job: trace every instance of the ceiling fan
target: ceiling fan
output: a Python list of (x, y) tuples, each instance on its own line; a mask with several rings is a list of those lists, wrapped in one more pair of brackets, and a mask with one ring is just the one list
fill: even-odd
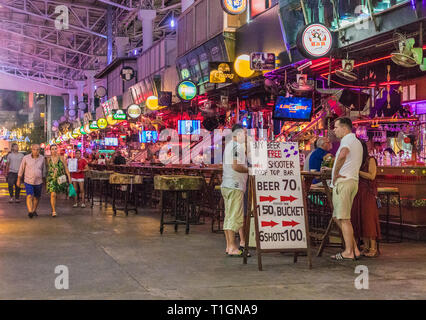
[(395, 33), (394, 36), (398, 52), (391, 53), (391, 57), (392, 61), (398, 65), (408, 68), (411, 68), (419, 65), (421, 70), (424, 71), (426, 70), (426, 59), (423, 59), (423, 48), (414, 48), (415, 42), (415, 38), (408, 38), (404, 35), (400, 33)]
[(346, 59), (344, 60), (342, 60), (342, 69), (336, 70), (336, 76), (338, 76), (338, 77), (351, 82), (356, 80), (358, 79), (357, 75), (353, 72), (354, 66), (354, 60), (350, 60)]

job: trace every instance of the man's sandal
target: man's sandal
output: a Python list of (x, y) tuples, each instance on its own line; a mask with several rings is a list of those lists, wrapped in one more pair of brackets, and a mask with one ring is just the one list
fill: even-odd
[(343, 257), (342, 252), (337, 253), (334, 257), (333, 255), (331, 258), (332, 260), (339, 261), (355, 261), (356, 258), (355, 257), (353, 258), (349, 258)]
[[(239, 249), (240, 250), (243, 252), (244, 252), (245, 248), (246, 247), (240, 246)], [(249, 251), (247, 249), (247, 257), (251, 257), (251, 255)]]

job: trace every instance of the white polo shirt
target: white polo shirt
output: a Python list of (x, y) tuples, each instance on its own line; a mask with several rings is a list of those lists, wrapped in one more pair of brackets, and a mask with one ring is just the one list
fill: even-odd
[(362, 164), (363, 150), (361, 142), (357, 139), (355, 134), (351, 133), (343, 137), (339, 148), (336, 154), (336, 160), (334, 163), (332, 171), (332, 182), (334, 179), (334, 173), (337, 160), (341, 151), (345, 147), (349, 149), (349, 153), (346, 158), (345, 162), (341, 168), (339, 174), (346, 178), (338, 178), (336, 182), (336, 186), (341, 181), (349, 180), (353, 180), (358, 181), (360, 168)]

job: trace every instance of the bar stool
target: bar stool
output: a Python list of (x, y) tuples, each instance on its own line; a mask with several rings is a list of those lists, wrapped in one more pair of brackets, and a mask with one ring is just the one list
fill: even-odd
[[(93, 208), (95, 201), (99, 201), (98, 202), (100, 206), (104, 202), (107, 208), (108, 204), (108, 197), (110, 189), (109, 184), (109, 180), (110, 176), (115, 172), (111, 171), (102, 171), (90, 170), (88, 177), (89, 190), (90, 194), (89, 196), (91, 204), (91, 208)], [(98, 196), (98, 200), (95, 200), (96, 195)], [(105, 199), (102, 202), (103, 198)]]
[[(133, 201), (133, 206), (129, 206), (129, 202), (132, 195), (134, 195), (133, 190), (135, 185), (142, 184), (142, 176), (116, 173), (112, 173), (109, 178), (109, 183), (112, 189), (112, 204), (114, 215), (115, 217), (118, 210), (124, 211), (127, 217), (129, 211), (135, 211), (135, 214), (138, 214), (136, 200)], [(124, 202), (123, 207), (119, 207), (116, 205), (118, 193), (124, 193)]]
[[(211, 229), (212, 233), (218, 233), (223, 232), (222, 225), (221, 225), (224, 219), (224, 201), (221, 192), (221, 186), (219, 185), (215, 185), (212, 197), (213, 201), (212, 206), (213, 211), (211, 225)], [(216, 229), (214, 228), (215, 222), (217, 223), (217, 227)]]
[[(164, 229), (164, 225), (174, 225), (176, 233), (178, 229), (178, 225), (186, 225), (186, 234), (189, 234), (190, 217), (193, 213), (194, 206), (190, 204), (190, 199), (192, 196), (192, 192), (201, 190), (204, 182), (203, 178), (198, 176), (170, 175), (158, 175), (154, 177), (154, 189), (160, 191), (160, 211), (161, 215), (160, 228), (160, 233), (162, 234)], [(164, 217), (166, 213), (174, 214), (175, 219), (170, 221), (164, 221)]]
[[(378, 188), (378, 195), (382, 200), (382, 198), (386, 198), (386, 238), (381, 240), (384, 242), (388, 242), (397, 243), (402, 242), (403, 238), (402, 219), (402, 211), (401, 200), (400, 196), (399, 189), (394, 187), (381, 187), (383, 188)], [(389, 231), (390, 205), (390, 201), (391, 197), (397, 197), (398, 201), (399, 209), (399, 229), (400, 237), (398, 242), (398, 240), (394, 240), (390, 241), (389, 236)]]

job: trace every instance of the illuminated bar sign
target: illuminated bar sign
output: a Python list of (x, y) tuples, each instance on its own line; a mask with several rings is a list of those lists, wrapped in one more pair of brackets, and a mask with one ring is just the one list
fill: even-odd
[(177, 87), (177, 94), (180, 99), (186, 101), (190, 101), (196, 97), (197, 93), (197, 86), (194, 82), (187, 80), (183, 80), (185, 81), (180, 82)]
[(130, 118), (135, 119), (139, 117), (141, 115), (142, 111), (141, 109), (138, 105), (134, 104), (128, 107), (127, 112)]
[(106, 118), (110, 115), (112, 115), (114, 109), (119, 109), (118, 100), (116, 96), (114, 96), (114, 97), (108, 100), (101, 104), (101, 106), (104, 112), (104, 114)]
[(222, 7), (225, 12), (232, 15), (238, 15), (246, 11), (247, 7), (247, 0), (221, 0)]
[(126, 112), (125, 114), (123, 110), (116, 110), (113, 115), (113, 119), (118, 120), (126, 120), (127, 118)]
[(209, 81), (211, 83), (225, 83), (232, 82), (235, 76), (232, 63), (228, 62), (209, 62), (209, 68), (210, 72)]
[(259, 71), (268, 70), (273, 70), (275, 69), (275, 65), (276, 57), (274, 53), (256, 52), (250, 54), (250, 68), (253, 70)]
[(104, 129), (106, 128), (108, 124), (106, 119), (105, 118), (101, 118), (97, 120), (97, 124), (99, 129)]
[(302, 55), (310, 59), (315, 59), (327, 56), (330, 54), (333, 47), (333, 40), (331, 31), (324, 25), (319, 23), (313, 23), (307, 25), (300, 30), (297, 36), (297, 47)]
[(91, 121), (89, 128), (89, 129), (94, 130), (100, 129), (99, 128), (98, 124), (97, 126), (97, 121)]

